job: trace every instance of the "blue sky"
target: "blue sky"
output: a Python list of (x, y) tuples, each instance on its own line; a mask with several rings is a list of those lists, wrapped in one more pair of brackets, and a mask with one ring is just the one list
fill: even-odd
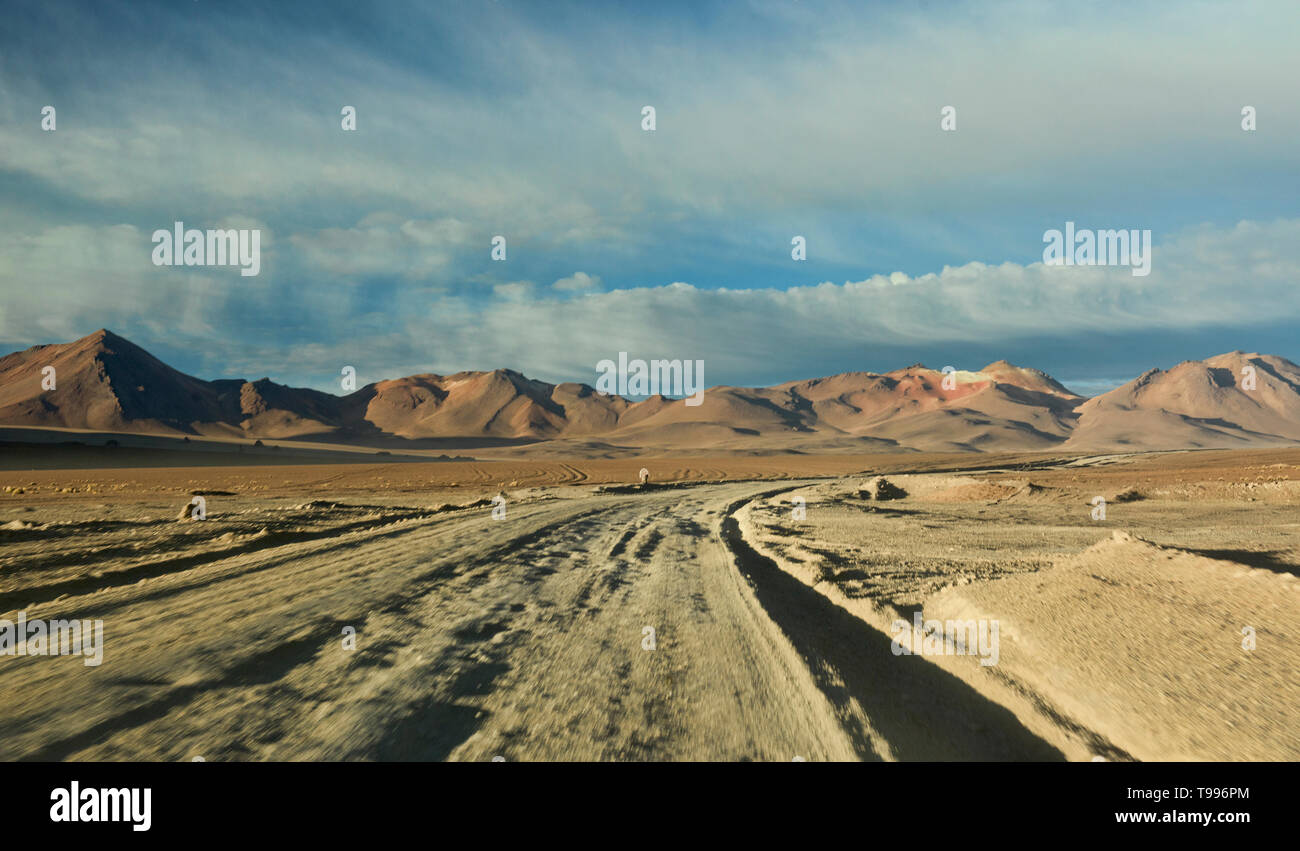
[[(1300, 359), (1300, 104), (1295, 100), (1297, 3), (1069, 3), (514, 3), (480, 0), (442, 3), (8, 3), (0, 48), (0, 346), (7, 351), (111, 328), (200, 377), (262, 377), (335, 391), (341, 365), (354, 365), (362, 382), (418, 372), (513, 367), (539, 379), (595, 382), (597, 361), (627, 350), (631, 356), (705, 359), (707, 384), (763, 384), (852, 370), (882, 371), (916, 362), (974, 370), (999, 357), (1047, 370), (1083, 393), (1105, 389), (1151, 368), (1240, 348)], [(1151, 276), (1136, 279), (1124, 268), (1043, 268), (1042, 233), (1072, 220), (1081, 227), (1151, 229), (1156, 248)], [(235, 269), (152, 266), (150, 233), (179, 219), (192, 227), (260, 227), (263, 272), (253, 279)], [(41, 107), (57, 107), (57, 130), (41, 131)], [(957, 108), (957, 130), (940, 131), (940, 109)], [(342, 106), (357, 108), (357, 131), (340, 129)], [(507, 260), (490, 260), (490, 240), (507, 237)], [(1242, 106), (1256, 107), (1258, 130), (1241, 130)], [(808, 260), (791, 260), (792, 236), (806, 237)], [(642, 106), (656, 107), (656, 131), (641, 130)]]

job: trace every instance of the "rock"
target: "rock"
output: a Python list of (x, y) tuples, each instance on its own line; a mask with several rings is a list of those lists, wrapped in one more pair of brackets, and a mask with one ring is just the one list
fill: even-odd
[(907, 494), (904, 489), (890, 482), (884, 476), (877, 476), (869, 481), (865, 487), (858, 492), (859, 497), (879, 501), (892, 500), (905, 498)]

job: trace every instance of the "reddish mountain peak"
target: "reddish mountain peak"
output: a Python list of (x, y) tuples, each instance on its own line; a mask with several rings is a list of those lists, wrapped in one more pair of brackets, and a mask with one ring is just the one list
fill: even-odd
[[(132, 431), (171, 431), (289, 437), (333, 432), (342, 437), (383, 434), (413, 438), (488, 437), (533, 439), (616, 436), (695, 446), (815, 432), (827, 439), (886, 439), (893, 445), (959, 447), (1020, 446), (1028, 433), (1036, 446), (1051, 446), (1074, 434), (1098, 445), (1145, 445), (1164, 435), (1180, 445), (1215, 445), (1223, 441), (1300, 441), (1300, 367), (1276, 356), (1233, 351), (1200, 361), (1187, 361), (1167, 371), (1153, 369), (1118, 389), (1086, 404), (1044, 372), (997, 359), (980, 370), (946, 373), (918, 364), (886, 373), (850, 372), (767, 387), (712, 387), (699, 407), (656, 396), (635, 404), (576, 382), (554, 385), (508, 368), (441, 375), (427, 373), (375, 382), (346, 396), (280, 385), (269, 378), (204, 381), (181, 373), (107, 328), (69, 343), (40, 346), (0, 358), (0, 423)], [(41, 386), (44, 366), (57, 367), (58, 389)]]
[(1044, 371), (1030, 367), (1017, 366), (1004, 358), (984, 366), (978, 373), (1002, 384), (1008, 384), (1024, 390), (1072, 399), (1082, 399)]

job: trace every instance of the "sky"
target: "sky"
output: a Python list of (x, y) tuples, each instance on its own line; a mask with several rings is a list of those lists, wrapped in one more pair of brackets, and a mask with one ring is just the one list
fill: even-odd
[[(1300, 360), (1300, 50), (1300, 3), (1280, 2), (787, 2), (533, 3), (475, 0), (428, 3), (9, 2), (0, 32), (0, 352), (75, 339), (107, 326), (181, 370), (204, 378), (263, 377), (338, 393), (341, 367), (354, 366), (359, 384), (403, 375), (507, 367), (542, 380), (596, 382), (598, 361), (619, 356), (704, 360), (706, 385), (757, 386), (849, 371), (881, 372), (915, 363), (973, 370), (1000, 358), (1047, 371), (1080, 393), (1103, 392), (1148, 370), (1240, 348)], [(153, 265), (151, 235), (182, 220), (186, 227), (259, 229), (261, 273), (243, 277), (237, 267)], [(1151, 230), (1154, 247), (1149, 276), (1122, 266), (1044, 266), (1044, 233), (1070, 221), (1079, 228)], [(42, 130), (42, 107), (56, 107), (56, 129)], [(356, 130), (342, 129), (342, 107), (356, 108)], [(1243, 130), (1242, 107), (1255, 108), (1256, 130)], [(496, 235), (506, 237), (505, 260), (490, 257)], [(792, 258), (793, 237), (805, 238), (806, 260)], [(643, 130), (643, 106), (655, 107), (655, 129)], [(940, 127), (945, 106), (955, 108), (955, 130)]]

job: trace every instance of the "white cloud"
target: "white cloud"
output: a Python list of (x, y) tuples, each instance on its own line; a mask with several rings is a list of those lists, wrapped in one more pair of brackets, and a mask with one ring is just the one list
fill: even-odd
[(534, 283), (527, 281), (516, 281), (495, 285), (492, 289), (496, 296), (506, 301), (523, 303), (531, 299), (535, 290)]
[(127, 224), (103, 226), (60, 225), (32, 234), (0, 234), (0, 289), (6, 296), (0, 303), (0, 336), (9, 340), (37, 342), (68, 341), (103, 326), (120, 328), (143, 319), (171, 329), (176, 336), (212, 334), (211, 320), (223, 315), (232, 287), (248, 288), (255, 279), (241, 277), (237, 268), (160, 267), (152, 265), (150, 233)]
[[(241, 78), (304, 80), (294, 98), (260, 84), (240, 93), (238, 112), (212, 108), (213, 93), (199, 66), (172, 69), (155, 79), (123, 78), (91, 52), (84, 96), (114, 104), (114, 112), (60, 112), (60, 130), (47, 134), (13, 123), (0, 127), (0, 169), (35, 178), (72, 197), (136, 207), (170, 201), (181, 207), (315, 209), (333, 199), (351, 209), (400, 209), (427, 220), (455, 220), (521, 239), (544, 233), (548, 245), (651, 242), (649, 232), (695, 216), (750, 217), (752, 226), (716, 237), (744, 245), (755, 227), (783, 227), (795, 211), (831, 208), (896, 212), (978, 209), (992, 198), (1008, 206), (1058, 201), (1064, 188), (1140, 179), (1148, 192), (1178, 189), (1193, 169), (1216, 169), (1225, 151), (1295, 172), (1300, 112), (1285, 109), (1300, 63), (1282, 20), (1296, 20), (1289, 2), (1259, 4), (1249, 17), (1232, 7), (1131, 8), (1120, 27), (1110, 16), (1077, 17), (1062, 3), (1036, 13), (1017, 3), (985, 4), (942, 19), (833, 6), (824, 12), (758, 3), (753, 10), (765, 21), (787, 19), (798, 37), (720, 48), (706, 28), (664, 35), (642, 21), (612, 17), (557, 31), (498, 16), (467, 16), (459, 37), (511, 59), (501, 91), (474, 96), (450, 82), (414, 73), (386, 56), (335, 45), (321, 63), (319, 45), (288, 43), (277, 56), (236, 42), (222, 43)], [(821, 259), (861, 260), (860, 247), (824, 236), (818, 244)], [(338, 127), (339, 91), (359, 108), (359, 131), (347, 134)], [(38, 84), (15, 78), (5, 104), (40, 102)], [(1246, 100), (1262, 109), (1259, 134), (1241, 133), (1238, 110)], [(640, 132), (638, 110), (648, 100), (658, 105), (659, 130)], [(958, 131), (939, 132), (939, 107), (958, 108)], [(1153, 164), (1151, 151), (1177, 152), (1180, 169)], [(576, 40), (595, 53), (584, 62), (564, 61)], [(642, 49), (614, 50), (631, 34)]]
[[(478, 9), (407, 9), (402, 28), (418, 44), (436, 19), (477, 64), (448, 70), (322, 32), (268, 49), (218, 31), (203, 36), (223, 72), (176, 52), (172, 62), (142, 61), (87, 39), (76, 87), (52, 96), (38, 68), (15, 66), (0, 88), (0, 108), (19, 118), (0, 127), (0, 172), (20, 186), (1, 206), (0, 275), (0, 338), (23, 343), (69, 339), (104, 325), (197, 347), (216, 365), (251, 363), (261, 371), (334, 374), (336, 359), (381, 374), (512, 365), (543, 377), (583, 379), (597, 360), (623, 349), (711, 359), (711, 377), (746, 376), (776, 361), (784, 375), (808, 374), (810, 358), (853, 360), (866, 345), (996, 343), (1029, 335), (1094, 334), (1297, 319), (1297, 226), (1294, 220), (1192, 230), (1158, 241), (1152, 275), (999, 263), (1041, 251), (1036, 232), (986, 241), (961, 229), (999, 226), (1004, 211), (1059, 210), (1093, 198), (1137, 217), (1089, 226), (1142, 226), (1147, 210), (1202, 197), (1212, 213), (1240, 193), (1296, 215), (1289, 199), (1270, 201), (1249, 178), (1300, 172), (1300, 111), (1288, 109), (1300, 63), (1287, 26), (1296, 6), (1289, 0), (1250, 6), (1131, 4), (1121, 13), (1094, 16), (1069, 4), (953, 3), (938, 17), (875, 6), (760, 2), (729, 8), (714, 27), (663, 27), (641, 16), (592, 16), (551, 27), (530, 16)], [(706, 269), (788, 251), (790, 233), (808, 233), (811, 257), (870, 270), (905, 265), (876, 261), (852, 224), (871, 216), (906, 252), (981, 259), (932, 273), (768, 289), (715, 290)], [(241, 217), (265, 223), (263, 271), (259, 277), (150, 266), (148, 232), (177, 218), (201, 227)], [(672, 280), (641, 275), (648, 260), (708, 257), (661, 274), (698, 283), (610, 290), (616, 281)], [(60, 130), (42, 134), (32, 104), (58, 103)], [(490, 235), (509, 235), (509, 264), (487, 262)], [(1248, 101), (1262, 110), (1257, 134), (1239, 130), (1239, 108)], [(958, 131), (939, 132), (939, 107), (958, 107)], [(342, 132), (337, 108), (356, 104), (359, 130)], [(52, 57), (76, 42), (64, 34), (39, 42)], [(639, 130), (642, 104), (658, 108), (658, 130)], [(357, 277), (383, 278), (375, 288), (354, 286)], [(811, 230), (817, 217), (842, 226)], [(168, 50), (164, 16), (157, 49)]]
[(426, 279), (448, 269), (457, 250), (466, 246), (470, 238), (469, 230), (464, 223), (456, 219), (394, 221), (390, 215), (372, 214), (356, 226), (349, 228), (329, 228), (291, 235), (288, 242), (297, 250), (302, 261), (309, 268), (341, 277), (391, 275), (417, 280)]
[(578, 377), (596, 361), (622, 350), (648, 357), (702, 357), (717, 365), (713, 375), (752, 373), (756, 362), (791, 361), (821, 353), (854, 351), (865, 344), (888, 345), (919, 343), (934, 349), (961, 343), (998, 343), (1040, 335), (1074, 337), (1225, 324), (1252, 325), (1300, 318), (1295, 288), (1300, 278), (1300, 219), (1264, 223), (1245, 222), (1228, 229), (1198, 228), (1156, 243), (1152, 271), (1146, 279), (1132, 276), (1128, 267), (1047, 267), (1040, 263), (991, 265), (972, 263), (913, 278), (899, 273), (841, 284), (825, 283), (781, 289), (709, 290), (683, 284), (596, 293), (579, 300), (557, 300), (546, 295), (494, 305), (467, 327), (444, 328), (442, 337), (467, 362), (513, 363), (554, 376)]
[(554, 289), (567, 292), (578, 291), (583, 291), (600, 288), (601, 283), (600, 276), (593, 276), (581, 271), (577, 271), (573, 275), (556, 280), (552, 285)]
[[(900, 273), (838, 284), (828, 282), (782, 289), (704, 289), (680, 282), (646, 288), (588, 291), (582, 299), (566, 298), (567, 291), (522, 280), (496, 285), (488, 302), (402, 287), (392, 308), (366, 313), (334, 286), (289, 288), (216, 270), (165, 269), (150, 265), (148, 235), (130, 226), (61, 226), (27, 236), (5, 236), (0, 247), (0, 338), (32, 343), (68, 340), (105, 325), (128, 335), (141, 327), (160, 339), (202, 351), (210, 364), (246, 364), (252, 372), (334, 374), (336, 363), (353, 363), (378, 378), (425, 370), (444, 372), (509, 366), (548, 380), (593, 380), (595, 362), (625, 350), (639, 357), (704, 358), (715, 381), (740, 381), (764, 371), (805, 378), (829, 358), (851, 370), (864, 346), (920, 345), (930, 352), (971, 342), (1005, 346), (1019, 339), (1045, 335), (1069, 339), (1205, 326), (1300, 322), (1300, 219), (1242, 223), (1229, 228), (1198, 227), (1156, 242), (1151, 275), (1134, 278), (1126, 268), (971, 263), (914, 278)], [(307, 318), (313, 345), (262, 339), (251, 341), (230, 330), (251, 309)]]

